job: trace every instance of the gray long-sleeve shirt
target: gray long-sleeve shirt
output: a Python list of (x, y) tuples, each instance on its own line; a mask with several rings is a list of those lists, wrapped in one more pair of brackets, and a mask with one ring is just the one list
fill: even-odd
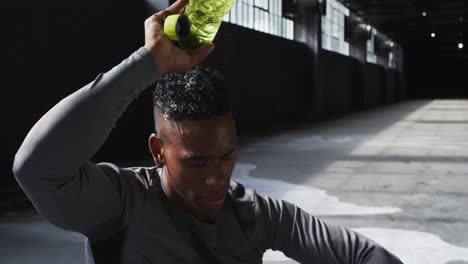
[(231, 182), (228, 196), (215, 224), (205, 223), (193, 218), (175, 206), (166, 196), (161, 186), (161, 171), (153, 167), (140, 167), (124, 168), (108, 163), (93, 164), (89, 160), (102, 145), (118, 119), (132, 100), (159, 78), (158, 70), (149, 52), (142, 47), (127, 59), (106, 73), (101, 74), (92, 82), (65, 98), (44, 115), (33, 127), (15, 156), (13, 171), (18, 181), (39, 212), (56, 226), (82, 233), (92, 241), (98, 241), (125, 229), (122, 263), (224, 263), (228, 264), (249, 263), (262, 263), (262, 256), (266, 249), (280, 250), (287, 256), (301, 263), (365, 263), (392, 264), (401, 263), (398, 259), (374, 242), (357, 233), (342, 227), (327, 224), (294, 205), (287, 202), (263, 196), (235, 181)]

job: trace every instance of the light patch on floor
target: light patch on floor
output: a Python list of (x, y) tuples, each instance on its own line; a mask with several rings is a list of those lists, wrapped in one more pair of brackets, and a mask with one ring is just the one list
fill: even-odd
[[(447, 243), (438, 236), (430, 233), (397, 229), (369, 228), (357, 228), (352, 230), (354, 230), (372, 239), (394, 254), (399, 257), (402, 262), (406, 264), (422, 264), (466, 263), (462, 261), (468, 261), (468, 248), (454, 246)], [(282, 252), (268, 250), (264, 256), (263, 261), (268, 262), (280, 262), (291, 261), (287, 263), (298, 263), (285, 256)]]
[[(252, 188), (262, 195), (267, 195), (273, 198), (286, 200), (294, 204), (315, 215), (358, 215), (381, 214), (390, 214), (400, 212), (401, 209), (389, 206), (383, 207), (373, 207), (357, 205), (340, 201), (338, 198), (327, 194), (326, 191), (316, 188), (298, 185), (276, 180), (253, 178), (249, 173), (257, 167), (255, 165), (242, 163), (238, 163), (235, 168), (233, 174), (233, 179), (241, 183), (248, 188)], [(380, 244), (400, 258), (406, 264), (440, 264), (459, 261), (468, 261), (468, 248), (454, 246), (447, 243), (438, 236), (430, 233), (397, 229), (369, 228), (358, 228), (354, 230), (372, 239)], [(263, 260), (266, 263), (270, 262), (297, 263), (287, 257), (281, 252), (277, 251), (267, 250), (264, 255)]]
[(447, 243), (438, 236), (430, 233), (397, 229), (365, 228), (358, 228), (354, 230), (374, 240), (396, 255), (406, 264), (417, 264), (421, 263), (428, 264), (439, 264), (457, 261), (468, 261), (468, 248), (454, 246)]
[(323, 190), (317, 188), (288, 183), (283, 181), (277, 180), (254, 178), (249, 173), (257, 167), (254, 165), (242, 163), (238, 163), (235, 168), (233, 174), (233, 179), (241, 183), (248, 188), (255, 189), (259, 195), (266, 195), (276, 199), (280, 199), (292, 202), (303, 209), (315, 215), (359, 215), (382, 214), (390, 214), (400, 212), (400, 208), (386, 206), (382, 207), (361, 206), (341, 201), (337, 197), (329, 195)]

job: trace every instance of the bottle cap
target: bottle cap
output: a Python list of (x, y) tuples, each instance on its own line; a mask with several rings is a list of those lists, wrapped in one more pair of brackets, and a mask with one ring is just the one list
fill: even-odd
[(164, 33), (168, 38), (172, 40), (179, 41), (186, 39), (189, 35), (190, 31), (190, 21), (186, 14), (176, 14), (175, 15), (171, 15), (167, 17), (164, 23)]

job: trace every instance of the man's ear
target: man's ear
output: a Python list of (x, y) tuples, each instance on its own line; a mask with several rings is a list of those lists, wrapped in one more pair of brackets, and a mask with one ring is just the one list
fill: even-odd
[(149, 137), (148, 141), (149, 147), (149, 149), (151, 153), (156, 166), (160, 168), (162, 168), (165, 164), (165, 159), (164, 159), (162, 143), (161, 142), (157, 136), (156, 133), (152, 133)]

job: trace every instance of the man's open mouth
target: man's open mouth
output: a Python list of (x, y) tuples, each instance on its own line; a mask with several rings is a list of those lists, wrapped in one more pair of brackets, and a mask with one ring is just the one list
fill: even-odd
[(202, 196), (201, 202), (205, 205), (209, 207), (216, 208), (221, 207), (224, 203), (226, 193), (223, 193), (221, 194), (208, 195), (203, 197)]

